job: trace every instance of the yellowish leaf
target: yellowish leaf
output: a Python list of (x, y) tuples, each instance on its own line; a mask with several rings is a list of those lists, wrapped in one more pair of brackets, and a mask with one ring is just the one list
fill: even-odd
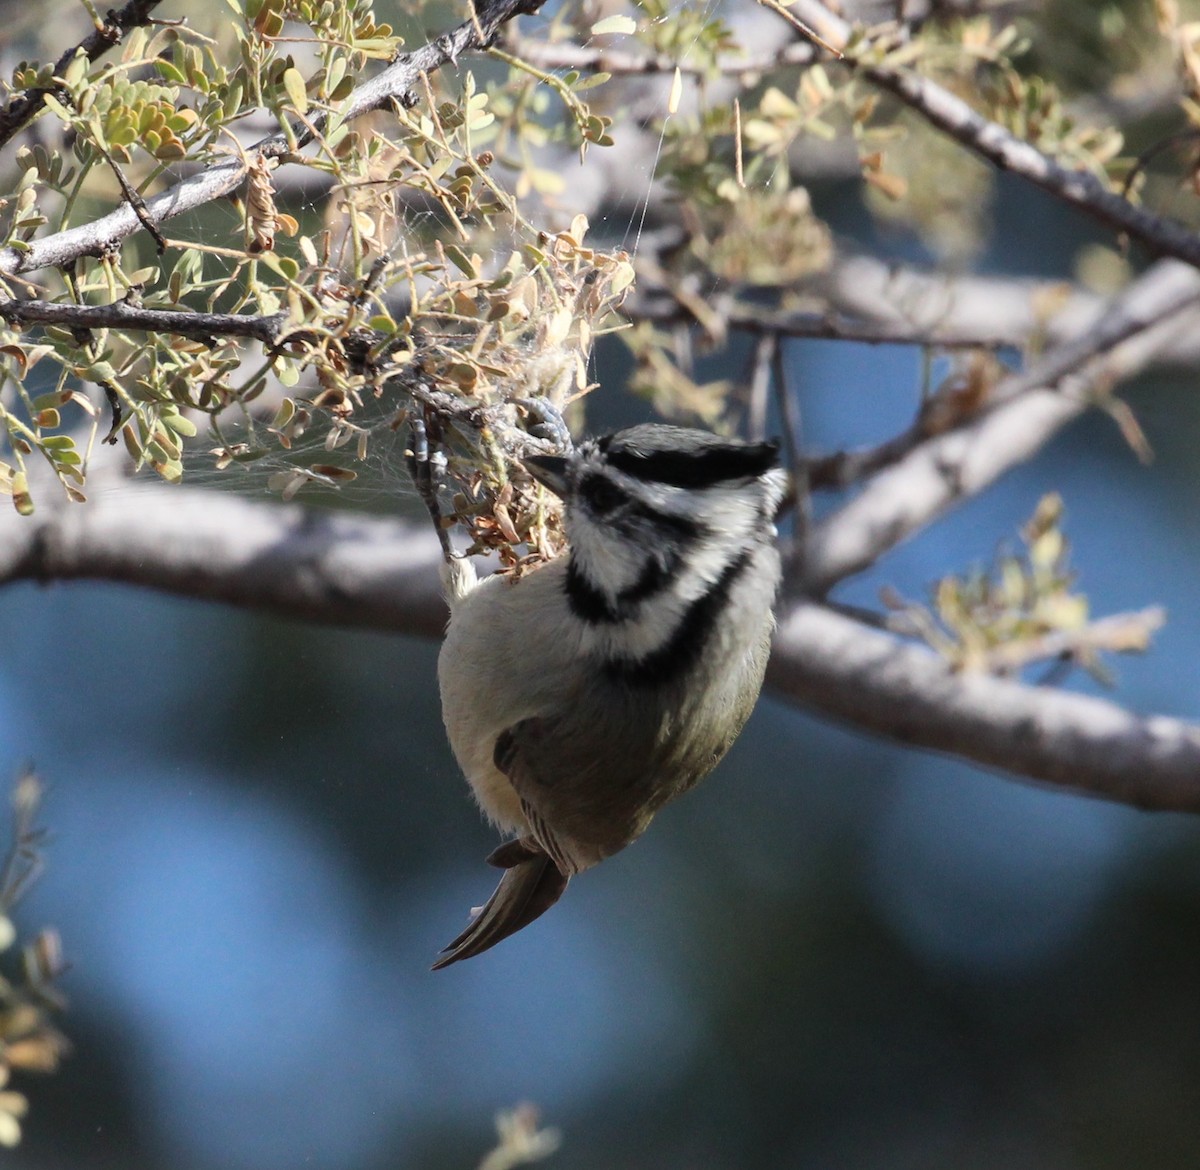
[(637, 31), (637, 23), (627, 15), (613, 15), (600, 20), (591, 26), (590, 31), (592, 35), (601, 35), (618, 34), (631, 35)]
[(284, 71), (282, 80), (284, 88), (294, 108), (301, 114), (305, 114), (308, 109), (308, 102), (305, 83), (303, 77), (295, 67), (291, 67)]

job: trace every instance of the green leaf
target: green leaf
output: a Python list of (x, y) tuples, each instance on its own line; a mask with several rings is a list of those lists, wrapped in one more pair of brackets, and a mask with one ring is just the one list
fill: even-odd
[(289, 67), (283, 74), (282, 82), (285, 90), (294, 108), (302, 115), (308, 112), (308, 101), (304, 79), (297, 68)]
[(194, 437), (197, 433), (197, 428), (194, 422), (190, 419), (180, 415), (171, 415), (162, 417), (163, 424), (176, 434), (188, 437)]
[(68, 109), (52, 93), (44, 93), (43, 98), (44, 104), (64, 122), (71, 123), (75, 118), (74, 112)]
[(90, 63), (86, 54), (82, 50), (77, 52), (75, 56), (69, 63), (63, 73), (63, 80), (68, 87), (75, 87), (85, 78)]
[(451, 244), (444, 248), (447, 256), (461, 272), (471, 279), (478, 279), (479, 275), (477, 267), (467, 255), (458, 246)]
[(188, 84), (186, 76), (172, 61), (159, 56), (154, 62), (154, 66), (160, 77), (169, 82), (182, 85)]

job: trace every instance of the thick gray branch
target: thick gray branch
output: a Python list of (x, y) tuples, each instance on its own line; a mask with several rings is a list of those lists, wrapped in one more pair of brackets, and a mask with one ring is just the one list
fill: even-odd
[(957, 674), (934, 653), (853, 621), (815, 603), (799, 603), (782, 616), (767, 682), (781, 695), (825, 715), (914, 746), (952, 754), (989, 767), (1143, 808), (1200, 812), (1200, 726), (1164, 716), (1142, 717), (1101, 699), (979, 675)]
[(49, 483), (39, 491), (39, 511), (23, 520), (11, 508), (0, 511), (0, 581), (95, 579), (145, 586), (181, 596), (264, 609), (277, 614), (326, 623), (437, 636), (445, 626), (445, 611), (438, 584), (439, 547), (427, 525), (308, 510), (299, 505), (262, 504), (219, 491), (176, 488), (136, 481), (100, 490), (84, 505), (55, 500)]
[[(438, 637), (446, 620), (438, 582), (439, 546), (428, 526), (387, 519), (310, 512), (298, 506), (259, 503), (223, 493), (136, 482), (100, 494), (86, 505), (50, 505), (29, 519), (0, 509), (0, 581), (89, 579), (114, 581), (325, 623)], [(990, 767), (1148, 808), (1200, 811), (1200, 727), (1165, 717), (1139, 717), (1107, 701), (983, 676), (956, 674), (935, 654), (806, 601), (783, 609), (768, 680), (777, 693), (820, 714), (921, 748), (950, 753)]]
[[(730, 285), (704, 294), (715, 317), (732, 330), (773, 333), (785, 337), (901, 344), (949, 349), (973, 347), (1051, 350), (1090, 334), (1110, 310), (1112, 298), (1065, 281), (1001, 275), (951, 274), (885, 261), (869, 255), (835, 255), (827, 268), (781, 290), (777, 307), (763, 306), (760, 289)], [(661, 257), (679, 248), (687, 238), (676, 225), (644, 233), (640, 241), (639, 282), (621, 310), (629, 318), (666, 324), (691, 322), (696, 318), (666, 284)], [(1200, 362), (1200, 307), (1193, 306), (1172, 336), (1157, 348), (1152, 360), (1158, 365), (1192, 366)], [(824, 306), (815, 310), (796, 308), (796, 304)], [(596, 204), (590, 203), (582, 210), (594, 215)]]
[[(877, 326), (881, 334), (891, 329), (897, 339), (931, 337), (958, 343), (971, 339), (990, 347), (1037, 348), (1043, 352), (1091, 332), (1109, 308), (1110, 298), (1063, 281), (999, 275), (953, 275), (886, 262), (868, 255), (836, 257), (828, 271), (806, 281), (805, 290), (822, 298), (839, 314)], [(1190, 366), (1200, 362), (1200, 307), (1187, 310), (1187, 329), (1181, 315), (1177, 332), (1154, 356), (1155, 363)]]
[[(583, 46), (567, 42), (550, 43), (519, 36), (504, 36), (503, 46), (507, 51), (534, 66), (544, 70), (570, 69), (621, 74), (643, 75), (679, 71), (684, 75), (708, 76), (708, 67), (691, 63), (685, 55), (676, 56), (646, 51), (630, 52), (621, 49), (591, 44)], [(806, 42), (788, 41), (764, 51), (750, 52), (745, 45), (739, 45), (737, 51), (721, 56), (715, 66), (720, 73), (738, 78), (755, 77), (786, 67), (811, 64), (817, 52)]]

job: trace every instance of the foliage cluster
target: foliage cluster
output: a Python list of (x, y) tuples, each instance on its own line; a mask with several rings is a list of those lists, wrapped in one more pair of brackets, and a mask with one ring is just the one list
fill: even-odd
[(1023, 548), (1018, 552), (1002, 548), (991, 566), (976, 566), (962, 574), (949, 574), (934, 585), (930, 607), (908, 603), (886, 590), (885, 601), (891, 610), (890, 625), (896, 630), (919, 637), (960, 670), (1012, 674), (1033, 663), (1050, 661), (1054, 671), (1077, 664), (1103, 684), (1112, 680), (1099, 652), (1145, 651), (1151, 634), (1161, 625), (1164, 616), (1158, 609), (1091, 622), (1087, 597), (1075, 589), (1076, 577), (1070, 566), (1070, 544), (1062, 528), (1063, 502), (1056, 493), (1043, 498), (1021, 533)]
[[(227, 0), (227, 7), (131, 31), (110, 59), (90, 64), (81, 54), (56, 76), (45, 64), (21, 63), (6, 88), (8, 98), (45, 90), (37, 143), (17, 143), (3, 206), (8, 298), (84, 306), (114, 305), (273, 320), (272, 330), (249, 342), (215, 319), (194, 333), (27, 323), (14, 311), (0, 341), (0, 413), (11, 454), (0, 465), (0, 484), (22, 512), (34, 506), (25, 462), (37, 452), (74, 500), (84, 499), (89, 454), (95, 441), (122, 439), (135, 462), (174, 482), (183, 477), (188, 446), (212, 446), (219, 466), (254, 460), (320, 425), (330, 452), (318, 462), (286, 464), (273, 483), (289, 495), (308, 482), (335, 485), (355, 474), (342, 449), (362, 455), (374, 427), (396, 426), (415, 405), (438, 412), (460, 446), (470, 513), (485, 511), (509, 483), (501, 465), (526, 440), (522, 398), (545, 396), (557, 407), (587, 388), (586, 364), (596, 331), (609, 327), (634, 274), (627, 260), (586, 247), (566, 196), (560, 148), (608, 147), (629, 116), (631, 81), (604, 68), (607, 45), (679, 64), (668, 101), (648, 127), (662, 138), (658, 177), (669, 189), (687, 236), (659, 276), (713, 344), (723, 338), (722, 320), (691, 290), (715, 288), (796, 307), (814, 304), (809, 279), (828, 265), (833, 242), (796, 177), (798, 159), (824, 142), (853, 152), (860, 175), (878, 193), (877, 209), (918, 229), (931, 244), (963, 253), (976, 244), (986, 176), (977, 165), (929, 166), (929, 151), (951, 149), (863, 82), (859, 69), (870, 64), (921, 71), (969, 97), (981, 111), (1071, 163), (1110, 177), (1120, 174), (1117, 131), (1079, 127), (1052, 83), (1023, 71), (1032, 38), (985, 15), (859, 30), (841, 62), (740, 63), (745, 53), (731, 24), (711, 8), (672, 10), (654, 0), (635, 18), (590, 25), (585, 12), (564, 5), (541, 31), (543, 46), (599, 46), (578, 68), (549, 69), (521, 56), (528, 42), (506, 31), (491, 64), (422, 76), (416, 88), (367, 118), (349, 122), (341, 114), (369, 67), (402, 51), (401, 38), (375, 16), (370, 1)], [(148, 255), (146, 237), (85, 241), (70, 268), (21, 273), (33, 241), (85, 225), (122, 191), (149, 197), (199, 167), (243, 154), (238, 125), (256, 110), (268, 110), (283, 138), (252, 157), (239, 221), (212, 212), (173, 221), (161, 255)], [(638, 387), (663, 411), (727, 428), (739, 410), (733, 386), (699, 381), (677, 329), (629, 316)], [(279, 209), (279, 168), (309, 171), (329, 191), (322, 204)], [(492, 468), (481, 482), (466, 468), (472, 462)]]
[[(559, 412), (588, 390), (593, 339), (620, 324), (636, 365), (631, 384), (663, 413), (727, 430), (747, 406), (740, 385), (701, 378), (691, 337), (699, 322), (701, 347), (725, 344), (730, 302), (821, 312), (819, 280), (837, 250), (800, 179), (808, 156), (834, 150), (872, 191), (875, 212), (918, 233), (932, 249), (963, 260), (979, 245), (990, 173), (869, 83), (870, 70), (910, 71), (968, 99), (980, 113), (1072, 167), (1089, 170), (1115, 188), (1130, 172), (1117, 127), (1083, 122), (1052, 79), (1031, 73), (1037, 28), (981, 12), (856, 28), (838, 61), (786, 42), (764, 59), (742, 47), (730, 13), (647, 2), (637, 14), (592, 22), (584, 8), (561, 6), (533, 38), (506, 26), (486, 62), (420, 77), (366, 117), (346, 116), (374, 63), (398, 58), (406, 46), (368, 1), (231, 0), (205, 14), (133, 28), (110, 58), (91, 63), (81, 52), (59, 70), (26, 61), (15, 68), (5, 96), (45, 94), (34, 141), (17, 140), (3, 209), (6, 330), (0, 330), (0, 411), (9, 453), (0, 462), (0, 485), (22, 513), (34, 509), (27, 460), (40, 455), (73, 501), (85, 500), (88, 459), (96, 441), (123, 441), (134, 463), (176, 483), (198, 450), (211, 450), (220, 469), (274, 455), (273, 486), (288, 498), (310, 483), (333, 487), (352, 479), (376, 432), (400, 428), (414, 409), (431, 419), (451, 452), (457, 514), (480, 546), (554, 551), (539, 491), (508, 473), (511, 457), (539, 443), (540, 400)], [(629, 125), (643, 79), (674, 63), (674, 75), (645, 130), (659, 140), (657, 179), (683, 232), (670, 252), (640, 257), (643, 284), (659, 285), (676, 307), (666, 318), (621, 308), (635, 278), (631, 259), (585, 242), (587, 221), (571, 208), (564, 151), (610, 148)], [(144, 200), (194, 181), (194, 169), (246, 160), (240, 217), (209, 208), (124, 240), (86, 231), (102, 207), (123, 197), (151, 224)], [(191, 328), (88, 318), (31, 316), (28, 304), (191, 313)], [(1174, 51), (1188, 62), (1190, 26), (1166, 3), (1134, 69)], [(34, 267), (36, 242), (80, 233), (73, 262), (59, 271)], [(250, 147), (240, 126), (263, 110), (280, 134)], [(305, 433), (325, 450), (301, 459), (297, 442)], [(576, 49), (577, 65), (554, 66), (555, 51)], [(316, 203), (288, 194), (324, 189)]]
[(35, 824), (41, 797), (41, 783), (32, 772), (20, 775), (12, 791), (12, 838), (0, 872), (0, 953), (7, 961), (0, 977), (0, 1146), (15, 1146), (21, 1138), (20, 1121), (29, 1107), (25, 1094), (5, 1087), (12, 1072), (51, 1073), (69, 1047), (53, 1021), (66, 1004), (54, 984), (63, 966), (57, 935), (51, 930), (42, 931), (30, 941), (20, 944), (11, 913), (40, 872), (42, 832)]

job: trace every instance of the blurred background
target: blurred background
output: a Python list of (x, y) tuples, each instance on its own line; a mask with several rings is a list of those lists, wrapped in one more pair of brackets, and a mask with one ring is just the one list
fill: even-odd
[[(493, 845), (443, 739), (431, 642), (318, 628), (112, 586), (10, 586), (0, 596), (0, 766), (32, 760), (46, 781), (47, 872), (19, 913), (24, 929), (52, 923), (64, 937), (72, 1055), (54, 1077), (16, 1084), (33, 1099), (23, 1144), (6, 1158), (21, 1170), (361, 1170), (475, 1166), (495, 1141), (494, 1112), (530, 1100), (563, 1139), (549, 1166), (730, 1170), (1013, 1170), (1193, 1170), (1200, 1150), (1200, 824), (1061, 794), (847, 733), (767, 697), (718, 773), (660, 817), (645, 839), (576, 882), (555, 911), (485, 956), (432, 975), (428, 964), (494, 884), (483, 858)], [(874, 606), (883, 583), (919, 600), (936, 577), (990, 559), (1051, 489), (1062, 493), (1081, 586), (1097, 614), (1164, 603), (1170, 620), (1150, 655), (1116, 662), (1120, 702), (1198, 719), (1200, 402), (1190, 381), (1145, 378), (1128, 393), (1157, 457), (1140, 466), (1109, 419), (1091, 415), (992, 490), (842, 589), (839, 599)], [(880, 440), (907, 425), (917, 404), (921, 358), (915, 350), (794, 342), (785, 351), (811, 445), (822, 450)], [(1093, 233), (1078, 218), (1016, 183), (997, 183), (977, 270), (1068, 278)], [(914, 236), (874, 226), (855, 186), (830, 180), (812, 194), (843, 240), (910, 262), (930, 259)], [(625, 360), (616, 345), (600, 350), (594, 429), (648, 418), (646, 404), (621, 396)], [(377, 507), (413, 509), (394, 466), (383, 469)], [(52, 670), (54, 645), (73, 666)]]

